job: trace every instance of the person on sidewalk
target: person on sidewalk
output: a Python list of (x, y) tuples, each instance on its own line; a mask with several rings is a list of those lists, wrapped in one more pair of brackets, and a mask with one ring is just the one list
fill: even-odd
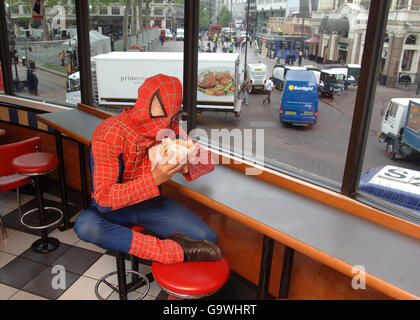
[(39, 96), (38, 91), (38, 79), (36, 73), (36, 68), (34, 63), (32, 63), (30, 69), (28, 69), (27, 76), (27, 81), (29, 93), (32, 95)]
[(275, 86), (274, 85), (273, 81), (271, 76), (268, 81), (267, 79), (264, 83), (264, 91), (266, 94), (266, 96), (263, 101), (263, 106), (267, 101), (267, 103), (271, 103), (270, 96), (271, 98), (271, 93)]
[(301, 65), (303, 56), (303, 52), (301, 49), (298, 53), (298, 64), (300, 68)]

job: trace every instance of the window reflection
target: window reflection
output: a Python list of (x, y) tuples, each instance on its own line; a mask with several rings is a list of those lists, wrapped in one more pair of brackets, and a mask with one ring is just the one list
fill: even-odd
[[(418, 32), (413, 32), (411, 26), (418, 18), (419, 1), (393, 1), (390, 8), (386, 30), (389, 37), (388, 42), (384, 43), (384, 51), (378, 59), (382, 59), (379, 84), (376, 88), (376, 93), (370, 127), (365, 153), (364, 164), (359, 185), (359, 191), (364, 195), (400, 212), (402, 217), (409, 217), (415, 221), (420, 221), (420, 151), (420, 118), (417, 80), (418, 82), (420, 48), (417, 44)], [(403, 11), (406, 15), (403, 20), (400, 15)]]
[(32, 12), (31, 0), (13, 1), (5, 1), (6, 16), (8, 27), (13, 80), (16, 94), (29, 97), (46, 99), (53, 102), (66, 103), (67, 75), (78, 71), (77, 43), (75, 8), (75, 1), (43, 1), (43, 14)]

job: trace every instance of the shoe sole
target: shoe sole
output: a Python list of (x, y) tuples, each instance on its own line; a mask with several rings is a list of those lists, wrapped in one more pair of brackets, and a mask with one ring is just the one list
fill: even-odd
[(221, 251), (219, 247), (209, 240), (199, 240), (190, 238), (180, 233), (176, 232), (172, 234), (172, 235), (180, 237), (192, 242), (204, 242), (216, 251), (218, 258), (217, 260), (219, 260), (222, 258)]

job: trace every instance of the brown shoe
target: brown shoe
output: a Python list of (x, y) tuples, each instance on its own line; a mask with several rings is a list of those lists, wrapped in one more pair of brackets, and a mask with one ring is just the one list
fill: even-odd
[(178, 243), (182, 247), (184, 256), (184, 262), (191, 261), (216, 261), (221, 259), (222, 257), (220, 248), (212, 242), (208, 240), (195, 240), (188, 237), (180, 233), (177, 232), (170, 235), (168, 239), (172, 240)]

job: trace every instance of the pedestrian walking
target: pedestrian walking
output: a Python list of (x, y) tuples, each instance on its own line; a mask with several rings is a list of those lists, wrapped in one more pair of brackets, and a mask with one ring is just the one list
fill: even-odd
[(270, 96), (271, 98), (271, 93), (274, 88), (274, 83), (272, 81), (272, 77), (270, 77), (268, 81), (267, 79), (264, 83), (264, 91), (266, 94), (266, 96), (263, 101), (263, 106), (267, 101), (267, 103), (271, 103)]
[(303, 56), (303, 52), (301, 49), (298, 54), (298, 65), (301, 66)]
[(250, 93), (252, 89), (252, 84), (249, 78), (248, 79), (244, 79), (241, 86), (241, 95), (243, 95), (243, 100), (246, 106), (247, 104), (248, 106), (248, 93)]
[(60, 55), (61, 65), (62, 66), (64, 66), (65, 58), (65, 53), (63, 50)]
[(30, 69), (28, 70), (27, 75), (27, 81), (29, 93), (32, 95), (38, 96), (38, 79), (36, 73), (36, 69), (34, 64), (32, 64)]
[(295, 57), (294, 54), (291, 54), (289, 57), (289, 65), (294, 66)]

